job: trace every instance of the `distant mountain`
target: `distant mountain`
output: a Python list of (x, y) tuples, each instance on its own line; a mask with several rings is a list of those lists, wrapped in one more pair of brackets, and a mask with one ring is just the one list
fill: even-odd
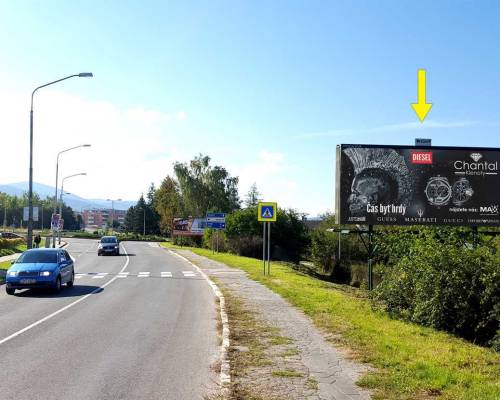
[[(76, 211), (79, 211), (84, 208), (111, 208), (111, 202), (104, 199), (86, 199), (73, 194), (63, 195), (64, 203), (72, 208)], [(0, 192), (3, 192), (13, 196), (22, 196), (24, 192), (28, 192), (28, 182), (17, 182), (19, 183), (0, 184)], [(55, 187), (34, 182), (33, 185), (33, 192), (38, 194), (41, 198), (52, 197), (55, 195)], [(114, 201), (114, 208), (118, 210), (126, 210), (130, 207), (136, 204), (136, 201), (131, 201), (126, 200), (122, 201)]]

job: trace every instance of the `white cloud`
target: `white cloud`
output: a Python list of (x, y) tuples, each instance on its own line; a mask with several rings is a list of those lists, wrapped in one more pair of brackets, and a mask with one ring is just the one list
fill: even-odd
[(267, 201), (277, 201), (280, 207), (295, 207), (298, 205), (294, 201), (297, 197), (298, 184), (290, 178), (295, 167), (287, 161), (283, 153), (261, 150), (253, 161), (243, 166), (233, 168), (235, 175), (239, 177), (240, 194), (243, 200), (251, 185), (255, 182), (259, 191), (262, 195), (263, 199)]
[[(173, 161), (186, 158), (177, 139), (176, 131), (186, 118), (186, 113), (182, 111), (166, 112), (138, 107), (122, 109), (106, 101), (92, 101), (63, 92), (48, 90), (36, 94), (34, 108), (34, 181), (54, 185), (56, 156), (58, 151), (80, 144), (90, 143), (93, 147), (79, 149), (60, 155), (60, 177), (83, 171), (87, 172), (88, 176), (66, 181), (66, 189), (84, 197), (109, 197), (134, 199), (152, 182), (158, 182), (170, 171)], [(28, 181), (29, 107), (26, 96), (11, 92), (0, 91), (0, 106), (2, 117), (0, 121), (0, 142), (2, 150), (2, 164), (12, 167), (1, 169), (0, 182)]]

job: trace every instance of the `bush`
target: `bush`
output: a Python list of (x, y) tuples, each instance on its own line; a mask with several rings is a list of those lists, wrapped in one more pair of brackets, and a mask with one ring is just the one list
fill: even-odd
[[(299, 262), (302, 255), (307, 251), (310, 241), (306, 228), (299, 214), (292, 210), (287, 210), (279, 209), (277, 213), (277, 221), (271, 224), (271, 232), (272, 258), (288, 261)], [(257, 207), (250, 207), (245, 209), (236, 211), (230, 214), (226, 218), (226, 235), (228, 239), (228, 248), (234, 253), (251, 257), (260, 258), (262, 255), (262, 241), (263, 225), (257, 219)]]
[(179, 246), (198, 247), (202, 247), (203, 239), (203, 237), (199, 236), (192, 237), (188, 236), (174, 236), (172, 240), (172, 243)]
[(261, 258), (263, 250), (262, 247), (263, 243), (262, 241), (262, 237), (258, 236), (242, 236), (237, 238), (228, 239), (227, 243), (229, 251), (237, 255), (255, 258)]
[(217, 249), (221, 252), (226, 252), (228, 249), (226, 243), (226, 237), (224, 231), (220, 230), (219, 231), (212, 229), (205, 229), (203, 239), (203, 247), (210, 249)]
[(24, 239), (22, 238), (8, 239), (0, 238), (0, 249), (12, 249), (17, 247), (25, 243)]
[[(383, 301), (388, 311), (394, 315), (424, 325), (449, 331), (481, 344), (493, 344), (499, 328), (498, 320), (500, 316), (500, 253), (496, 247), (485, 245), (473, 248), (471, 238), (462, 236), (458, 230), (421, 228), (421, 234), (411, 237), (398, 236), (403, 243), (407, 253), (398, 261), (381, 266), (382, 282), (376, 287), (375, 294), (376, 298)], [(394, 241), (395, 237), (389, 237), (384, 241), (389, 245)]]

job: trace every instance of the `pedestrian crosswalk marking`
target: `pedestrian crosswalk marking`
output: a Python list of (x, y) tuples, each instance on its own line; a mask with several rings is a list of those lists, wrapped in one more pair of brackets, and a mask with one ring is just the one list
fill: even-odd
[[(103, 272), (95, 273), (97, 272), (81, 273), (75, 273), (75, 279), (78, 280), (84, 278), (98, 279), (102, 279), (109, 275), (110, 276), (115, 276), (118, 278), (126, 278), (130, 277), (147, 278), (173, 278), (175, 274), (179, 275), (179, 272), (165, 271), (161, 271), (158, 273), (153, 273), (149, 271), (142, 271), (137, 273), (124, 272), (114, 273)], [(188, 278), (192, 278), (197, 276), (196, 271), (181, 271), (183, 277)]]

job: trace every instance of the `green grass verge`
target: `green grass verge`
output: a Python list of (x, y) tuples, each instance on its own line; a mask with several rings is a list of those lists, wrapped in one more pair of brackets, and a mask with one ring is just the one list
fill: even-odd
[(22, 244), (15, 247), (4, 248), (0, 248), (0, 257), (5, 256), (11, 255), (17, 253), (21, 253), (28, 249), (27, 248), (26, 244)]
[(11, 265), (11, 261), (6, 261), (4, 262), (0, 262), (0, 269), (2, 269), (7, 270)]
[[(496, 400), (500, 398), (500, 355), (491, 350), (474, 345), (466, 341), (443, 332), (390, 318), (386, 313), (375, 309), (362, 291), (318, 280), (297, 272), (287, 265), (279, 263), (271, 263), (271, 277), (262, 275), (262, 261), (224, 253), (212, 254), (212, 250), (189, 248), (195, 253), (247, 272), (251, 278), (264, 284), (310, 316), (316, 325), (326, 331), (335, 343), (344, 346), (354, 358), (372, 365), (376, 369), (367, 373), (358, 383), (362, 386), (373, 390), (373, 399), (413, 399)], [(177, 248), (167, 242), (164, 247)]]

